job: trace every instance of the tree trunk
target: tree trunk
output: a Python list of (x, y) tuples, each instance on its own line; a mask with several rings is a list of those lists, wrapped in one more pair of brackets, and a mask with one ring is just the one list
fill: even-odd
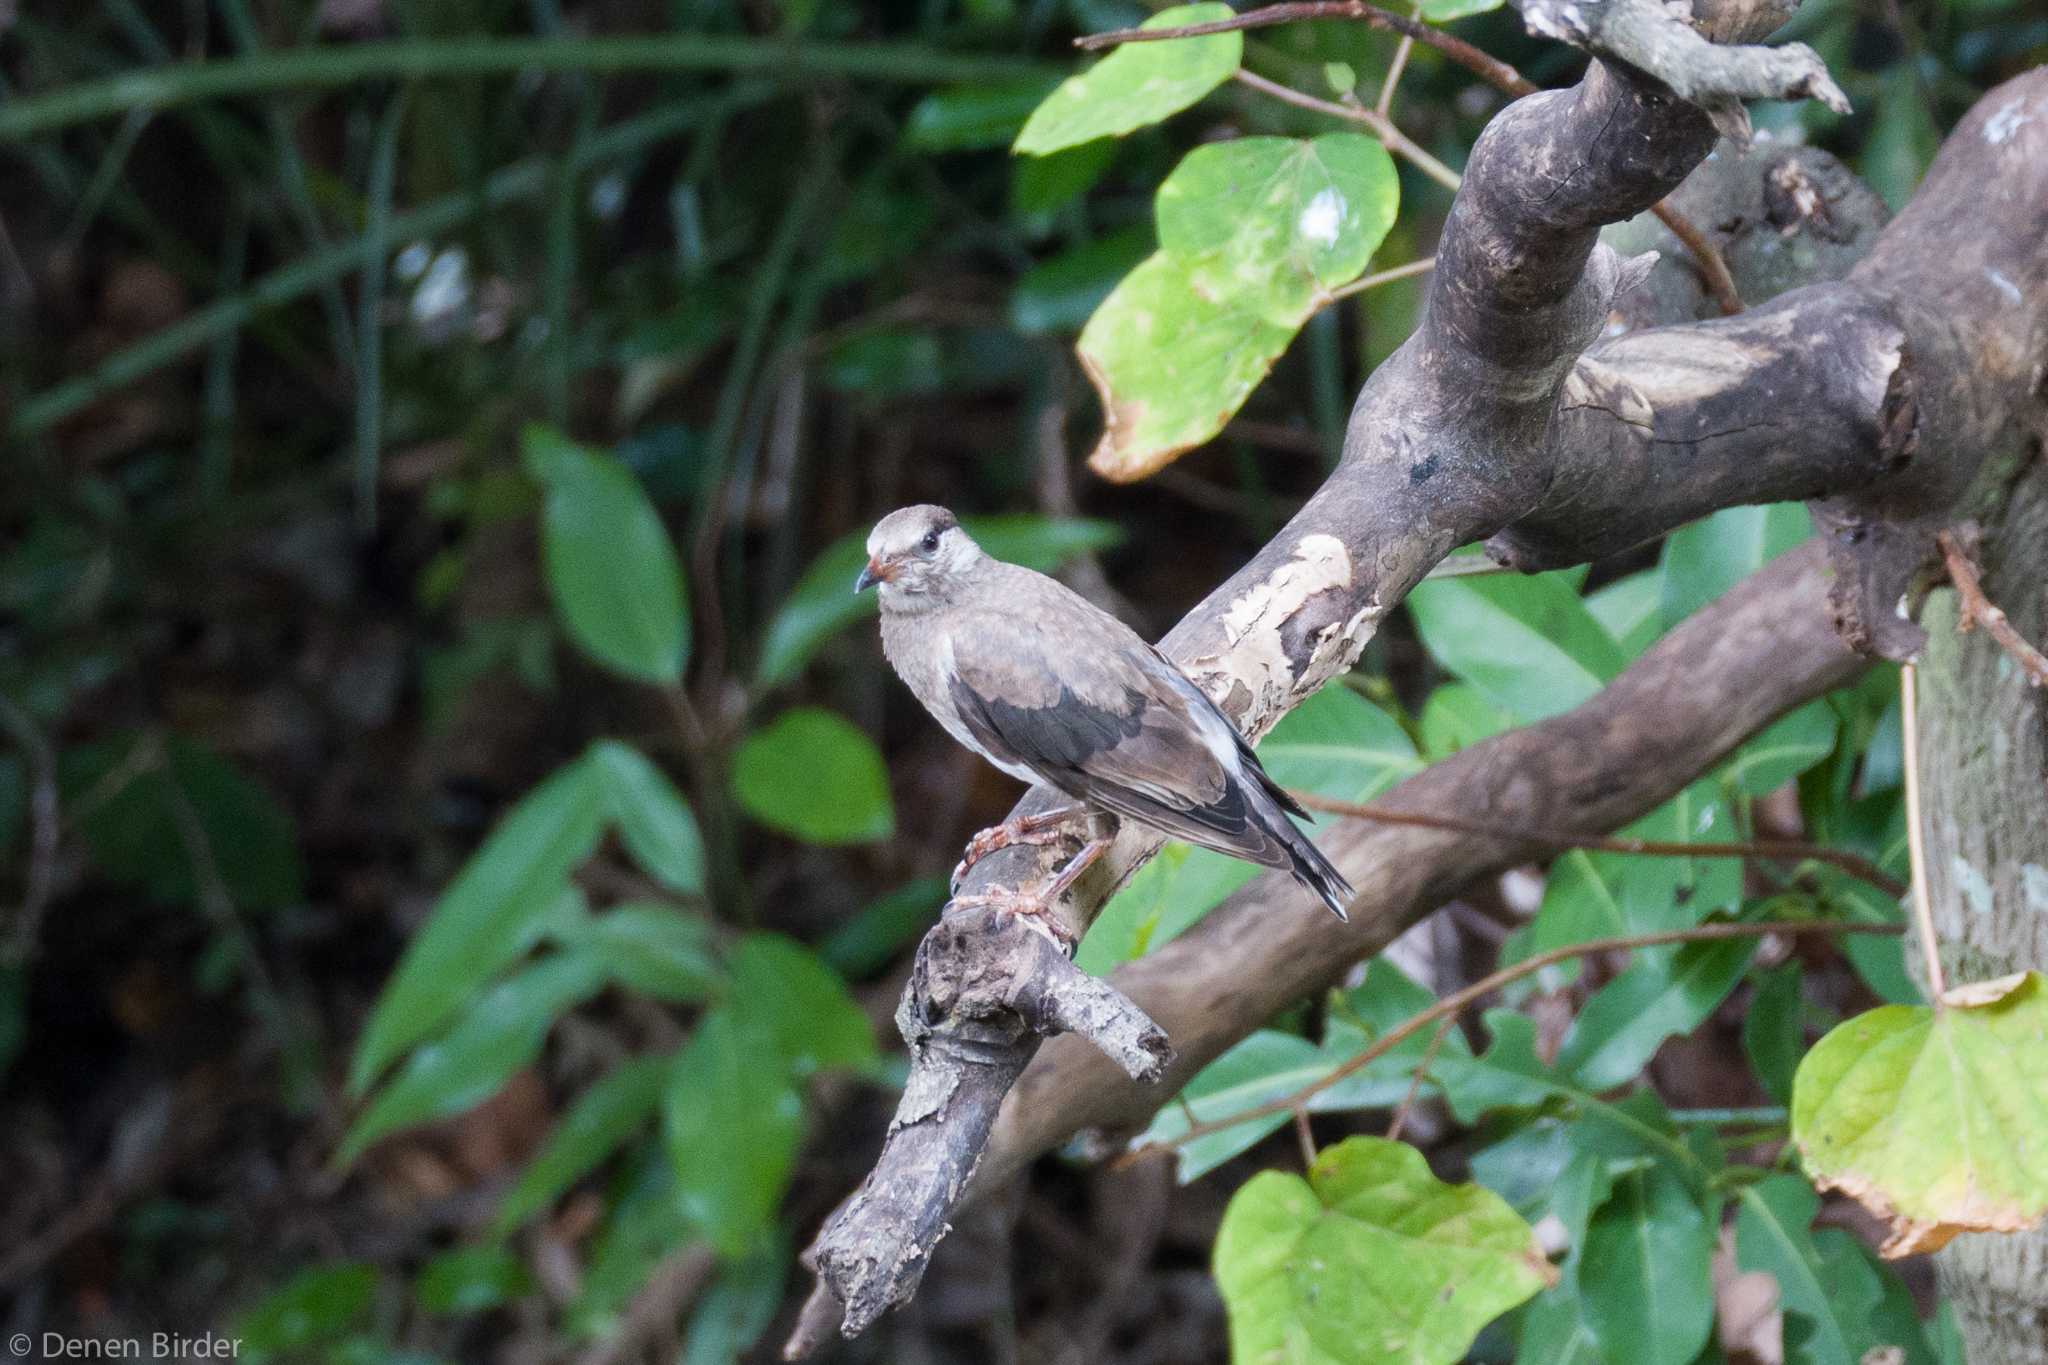
[[(1945, 590), (1932, 597), (1922, 620), (1930, 635), (1920, 676), (1920, 738), (1927, 873), (1944, 966), (1951, 984), (2048, 966), (2048, 689), (2030, 687), (2013, 662), (1983, 630), (1957, 634), (1957, 596)], [(2048, 1360), (2048, 1226), (2020, 1235), (1971, 1234), (1960, 1237), (1936, 1258), (1943, 1296), (1952, 1302), (1972, 1365), (2037, 1365)], [(1981, 552), (1986, 594), (2031, 642), (2048, 638), (2048, 468), (2037, 454), (1996, 526), (1988, 527)]]

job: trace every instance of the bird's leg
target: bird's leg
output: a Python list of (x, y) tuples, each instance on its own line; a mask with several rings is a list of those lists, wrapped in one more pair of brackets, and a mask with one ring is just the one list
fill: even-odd
[(1056, 842), (1064, 832), (1058, 828), (1072, 817), (1085, 811), (1083, 803), (1076, 802), (1032, 815), (1022, 816), (978, 832), (969, 842), (963, 856), (951, 875), (950, 888), (957, 888), (975, 863), (998, 850), (1017, 844), (1042, 844)]
[(983, 893), (953, 898), (949, 908), (956, 911), (990, 906), (1021, 919), (1026, 927), (1046, 938), (1070, 957), (1077, 942), (1051, 913), (1054, 905), (1079, 877), (1111, 846), (1113, 839), (1098, 833), (1089, 839), (1049, 882), (1030, 890), (993, 887)]

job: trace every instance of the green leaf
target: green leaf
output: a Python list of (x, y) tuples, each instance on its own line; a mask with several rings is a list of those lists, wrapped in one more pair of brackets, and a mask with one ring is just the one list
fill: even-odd
[(1010, 204), (1012, 218), (1029, 219), (1050, 214), (1072, 202), (1097, 183), (1112, 164), (1122, 144), (1115, 138), (1102, 138), (1048, 155), (1017, 158), (1012, 165)]
[(2037, 1139), (2048, 1127), (2048, 998), (2039, 972), (1951, 990), (1942, 1009), (1889, 1005), (1848, 1020), (1823, 1037), (1797, 1069), (1791, 1112), (1792, 1134), (1809, 1175), (1821, 1186), (1839, 1188), (1892, 1221), (1886, 1256), (1934, 1250), (1962, 1230), (2024, 1230), (2048, 1212), (2048, 1148)]
[(1831, 1365), (1868, 1359), (1871, 1351), (1898, 1345), (1915, 1365), (1932, 1365), (1932, 1354), (1917, 1321), (1908, 1331), (1886, 1330), (1878, 1311), (1890, 1272), (1879, 1270), (1853, 1235), (1841, 1227), (1811, 1229), (1820, 1201), (1805, 1180), (1786, 1173), (1739, 1187), (1734, 1248), (1739, 1269), (1769, 1273), (1778, 1284), (1785, 1314), (1786, 1365)]
[(605, 740), (592, 745), (587, 761), (594, 767), (611, 820), (616, 824), (625, 847), (642, 870), (667, 889), (684, 894), (703, 893), (705, 857), (701, 833), (689, 805), (664, 774), (637, 750), (619, 741)]
[(299, 1351), (334, 1340), (367, 1317), (377, 1285), (377, 1269), (368, 1263), (354, 1262), (305, 1270), (242, 1316), (230, 1335), (240, 1339), (242, 1349), (252, 1358), (262, 1358), (274, 1353)]
[(740, 1257), (756, 1247), (767, 1232), (785, 1188), (803, 1132), (802, 1102), (767, 1040), (752, 1034), (728, 1009), (716, 1009), (705, 1016), (691, 1040), (674, 1060), (664, 1104), (664, 1138), (677, 1185), (676, 1196), (682, 1215), (725, 1256)]
[[(1196, 103), (1235, 72), (1241, 60), (1243, 39), (1238, 31), (1191, 38), (1128, 44), (1120, 47), (1085, 72), (1067, 79), (1031, 114), (1015, 143), (1016, 152), (1041, 155), (1109, 136), (1118, 136), (1161, 120)], [(1164, 10), (1143, 23), (1145, 28), (1177, 27), (1230, 18), (1228, 4), (1203, 3)]]
[(1892, 63), (1884, 75), (1876, 103), (1876, 117), (1859, 159), (1859, 170), (1895, 214), (1906, 206), (1939, 148), (1941, 135), (1914, 69), (1916, 62), (1910, 55)]
[(654, 1056), (631, 1059), (591, 1086), (552, 1131), (540, 1151), (529, 1161), (516, 1184), (501, 1203), (494, 1227), (502, 1236), (527, 1219), (552, 1204), (563, 1192), (626, 1142), (655, 1112), (672, 1065), (671, 1057)]
[(1705, 1344), (1712, 1325), (1714, 1301), (1710, 1263), (1716, 1234), (1683, 1182), (1666, 1167), (1657, 1165), (1616, 1175), (1612, 1196), (1594, 1213), (1589, 1223), (1577, 1274), (1587, 1322), (1607, 1359), (1638, 1365), (1689, 1365)]
[(1662, 625), (1666, 630), (1708, 603), (1714, 601), (1769, 560), (1811, 536), (1811, 522), (1803, 503), (1783, 503), (1763, 506), (1743, 506), (1724, 509), (1672, 532), (1665, 544), (1659, 570), (1662, 583)]
[(861, 394), (873, 399), (880, 399), (932, 394), (945, 387), (945, 352), (939, 332), (929, 329), (882, 327), (862, 331), (834, 345), (825, 357), (819, 373), (827, 387), (840, 392)]
[(786, 1247), (770, 1247), (724, 1267), (716, 1281), (707, 1289), (691, 1315), (678, 1365), (729, 1365), (740, 1360), (756, 1344), (772, 1322), (781, 1300), (789, 1259)]
[(374, 1141), (398, 1129), (464, 1112), (496, 1093), (513, 1074), (536, 1059), (546, 1035), (558, 1014), (597, 991), (601, 979), (594, 960), (579, 953), (559, 954), (524, 969), (487, 991), (444, 1037), (420, 1046), (351, 1127), (338, 1148), (337, 1161), (346, 1166)]
[(1660, 610), (1663, 587), (1661, 575), (1653, 570), (1644, 570), (1626, 576), (1585, 595), (1584, 601), (1588, 610), (1620, 645), (1625, 655), (1632, 659), (1654, 642), (1661, 630)]
[(1804, 1047), (1804, 1008), (1802, 994), (1802, 968), (1795, 958), (1759, 975), (1743, 1021), (1743, 1045), (1759, 1082), (1777, 1103), (1789, 1104), (1794, 1075)]
[(1027, 336), (1039, 336), (1059, 332), (1078, 332), (1126, 274), (1149, 256), (1154, 246), (1153, 232), (1143, 226), (1135, 226), (1088, 241), (1031, 267), (1018, 281), (1010, 297), (1009, 318), (1014, 329)]
[(1178, 936), (1239, 887), (1256, 877), (1261, 869), (1244, 861), (1175, 841), (1170, 841), (1109, 900), (1089, 927), (1075, 955), (1075, 963), (1085, 971), (1100, 975)]
[[(658, 1143), (645, 1144), (621, 1181), (619, 1191), (594, 1240), (584, 1268), (580, 1293), (566, 1315), (569, 1331), (590, 1338), (612, 1332), (618, 1312), (644, 1284), (660, 1258), (692, 1238), (694, 1231), (679, 1205), (676, 1175), (666, 1150)], [(674, 1059), (663, 1059), (666, 1071), (672, 1068)]]
[(1048, 93), (1048, 83), (1042, 79), (1011, 83), (957, 87), (931, 92), (914, 105), (904, 122), (902, 141), (907, 148), (924, 153), (1007, 147)]
[(1557, 1067), (1591, 1090), (1607, 1090), (1623, 1084), (1640, 1073), (1666, 1039), (1691, 1032), (1713, 1012), (1740, 981), (1757, 946), (1754, 938), (1688, 943), (1669, 959), (1660, 960), (1644, 955), (1590, 998), (1579, 1014), (1557, 1060)]
[[(1272, 1030), (1258, 1030), (1238, 1042), (1191, 1079), (1176, 1102), (1162, 1107), (1135, 1145), (1171, 1143), (1188, 1130), (1190, 1113), (1196, 1122), (1211, 1122), (1295, 1092), (1329, 1073), (1329, 1061), (1306, 1039)], [(1190, 1183), (1256, 1144), (1289, 1121), (1285, 1113), (1269, 1115), (1187, 1141), (1177, 1148), (1177, 1177), (1181, 1183)]]
[(1214, 1271), (1229, 1313), (1234, 1360), (1284, 1360), (1305, 1365), (1435, 1364), (1459, 1359), (1486, 1323), (1538, 1292), (1554, 1276), (1528, 1226), (1497, 1196), (1477, 1185), (1450, 1186), (1436, 1180), (1419, 1152), (1403, 1143), (1356, 1136), (1323, 1151), (1306, 1180), (1274, 1170), (1256, 1175), (1233, 1196), (1217, 1236)]
[(1617, 674), (1627, 661), (1620, 647), (1587, 608), (1566, 573), (1534, 575), (1480, 575), (1434, 580), (1418, 585), (1407, 600), (1425, 645), (1440, 664), (1475, 688), (1493, 704), (1524, 723), (1547, 718), (1586, 701)]
[(1788, 713), (1746, 742), (1723, 768), (1724, 777), (1749, 796), (1765, 796), (1828, 758), (1835, 748), (1839, 729), (1837, 715), (1825, 700), (1815, 700)]
[(1437, 687), (1426, 700), (1419, 721), (1422, 749), (1432, 760), (1441, 759), (1512, 728), (1515, 722), (1512, 716), (1489, 701), (1484, 693), (1467, 683), (1453, 682)]
[(1399, 183), (1384, 147), (1360, 134), (1332, 134), (1312, 140), (1249, 137), (1198, 148), (1167, 179), (1157, 195), (1160, 250), (1132, 271), (1102, 304), (1081, 334), (1076, 350), (1103, 402), (1106, 430), (1090, 461), (1097, 472), (1118, 482), (1141, 478), (1214, 435), (1242, 403), (1305, 321), (1340, 287), (1361, 274), (1395, 217)]
[(687, 1003), (705, 999), (723, 978), (711, 952), (709, 927), (703, 920), (658, 902), (625, 903), (591, 919), (575, 938), (575, 946), (592, 957), (608, 977), (634, 992), (674, 1003)]
[(1433, 23), (1444, 23), (1499, 8), (1505, 0), (1423, 0), (1422, 17)]
[(607, 806), (603, 783), (593, 764), (580, 759), (555, 772), (515, 806), (469, 860), (408, 947), (365, 1026), (350, 1068), (349, 1089), (358, 1096), (405, 1049), (439, 1027), (492, 976), (535, 944), (566, 890), (566, 878), (595, 851)]
[(1574, 1285), (1548, 1291), (1533, 1302), (1523, 1318), (1515, 1356), (1515, 1365), (1604, 1365), (1598, 1342), (1584, 1318), (1581, 1298)]
[(521, 438), (526, 469), (545, 489), (542, 523), (543, 562), (556, 611), (571, 638), (594, 660), (627, 677), (652, 684), (673, 684), (680, 679), (689, 644), (681, 568), (664, 525), (637, 479), (615, 458), (573, 445), (545, 427), (529, 426)]
[(731, 778), (733, 794), (743, 809), (760, 822), (806, 842), (830, 846), (867, 842), (890, 837), (895, 829), (894, 809), (883, 759), (868, 736), (834, 713), (815, 707), (797, 707), (785, 712), (768, 726), (747, 736), (735, 755)]
[(877, 1049), (868, 1019), (837, 976), (804, 946), (777, 934), (759, 933), (746, 936), (731, 955), (729, 1009), (768, 1043), (783, 1069), (800, 1078), (820, 1069), (864, 1066), (876, 1059)]
[(921, 877), (877, 899), (846, 921), (818, 946), (819, 957), (836, 972), (846, 979), (861, 979), (878, 971), (933, 924), (949, 894), (945, 877)]
[[(767, 687), (792, 679), (826, 640), (843, 628), (876, 612), (874, 595), (853, 593), (852, 583), (865, 561), (866, 529), (839, 538), (813, 561), (771, 621), (763, 642), (756, 680)], [(1119, 529), (1109, 522), (1024, 515), (967, 518), (962, 524), (989, 555), (1048, 573), (1077, 555), (1113, 545), (1122, 537)]]
[(426, 1311), (446, 1315), (468, 1315), (483, 1312), (523, 1296), (532, 1290), (534, 1282), (519, 1258), (503, 1246), (476, 1246), (447, 1251), (429, 1260), (414, 1280), (413, 1291), (415, 1299)]

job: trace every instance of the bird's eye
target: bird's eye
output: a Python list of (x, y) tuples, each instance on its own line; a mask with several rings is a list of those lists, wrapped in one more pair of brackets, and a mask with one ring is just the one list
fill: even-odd
[(940, 539), (940, 534), (937, 530), (927, 531), (920, 543), (920, 549), (927, 554), (935, 552), (938, 547)]

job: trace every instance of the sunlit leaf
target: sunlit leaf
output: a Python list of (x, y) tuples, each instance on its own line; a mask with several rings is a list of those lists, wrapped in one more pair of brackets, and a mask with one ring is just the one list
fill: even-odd
[(732, 792), (743, 809), (762, 823), (807, 842), (826, 845), (861, 843), (889, 837), (895, 829), (895, 815), (886, 769), (878, 749), (864, 733), (834, 713), (813, 706), (787, 710), (767, 726), (745, 737), (733, 760)]
[(1528, 1226), (1497, 1196), (1477, 1185), (1447, 1185), (1435, 1179), (1420, 1153), (1404, 1143), (1356, 1136), (1323, 1151), (1306, 1179), (1274, 1170), (1256, 1175), (1234, 1195), (1217, 1236), (1214, 1273), (1229, 1312), (1233, 1357), (1239, 1361), (1284, 1360), (1302, 1365), (1434, 1365), (1459, 1359), (1486, 1323), (1533, 1295), (1555, 1278)]
[[(1014, 143), (1017, 152), (1041, 155), (1109, 136), (1118, 136), (1159, 121), (1192, 105), (1228, 78), (1240, 63), (1244, 36), (1236, 31), (1191, 38), (1127, 44), (1116, 49), (1088, 70), (1064, 81), (1030, 116)], [(1145, 28), (1179, 27), (1230, 18), (1229, 5), (1211, 2), (1177, 7), (1159, 12), (1144, 23)]]

